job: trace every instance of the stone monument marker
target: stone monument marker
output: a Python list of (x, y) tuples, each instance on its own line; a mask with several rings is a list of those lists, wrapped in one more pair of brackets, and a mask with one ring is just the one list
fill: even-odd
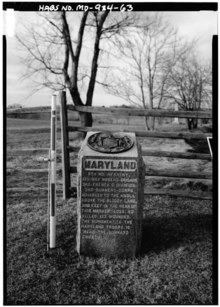
[(79, 254), (90, 256), (121, 257), (134, 257), (140, 248), (141, 236), (142, 209), (144, 196), (144, 179), (145, 169), (141, 153), (140, 145), (136, 143), (135, 133), (108, 133), (88, 132), (79, 152), (78, 171), (78, 188), (77, 211), (78, 216), (77, 243), (77, 250)]

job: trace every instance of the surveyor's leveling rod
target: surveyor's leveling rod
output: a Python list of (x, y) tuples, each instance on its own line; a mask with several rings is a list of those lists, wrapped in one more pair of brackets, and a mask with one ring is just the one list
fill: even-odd
[(55, 248), (56, 244), (56, 96), (54, 95), (52, 96), (51, 113), (51, 140), (50, 161), (50, 167), (51, 165), (50, 172), (50, 248)]

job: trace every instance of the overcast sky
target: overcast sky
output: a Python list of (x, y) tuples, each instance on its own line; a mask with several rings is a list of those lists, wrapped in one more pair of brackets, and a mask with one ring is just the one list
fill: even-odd
[[(177, 28), (180, 35), (190, 40), (194, 38), (198, 38), (198, 45), (199, 57), (206, 59), (211, 59), (212, 53), (212, 36), (217, 33), (217, 12), (207, 11), (200, 11), (198, 12), (165, 12), (163, 17), (167, 18), (173, 26)], [(20, 78), (24, 68), (20, 62), (19, 57), (18, 44), (15, 38), (11, 38), (7, 37), (7, 105), (18, 103), (27, 106), (50, 105), (50, 98), (52, 93), (50, 89), (42, 90), (29, 98), (31, 84), (26, 81), (21, 81)], [(96, 87), (94, 99), (94, 105), (98, 105), (100, 106), (104, 105), (108, 106), (126, 103), (123, 100), (106, 94), (100, 87)], [(17, 24), (16, 28), (18, 28), (19, 20), (23, 18), (22, 12), (17, 12), (16, 19)]]

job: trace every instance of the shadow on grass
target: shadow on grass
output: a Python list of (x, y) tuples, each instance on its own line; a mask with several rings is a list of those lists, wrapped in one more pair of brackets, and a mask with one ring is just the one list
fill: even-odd
[[(135, 297), (138, 301), (143, 302), (146, 298), (139, 297), (138, 290), (145, 294), (145, 286), (140, 286), (138, 279), (139, 270), (138, 262), (133, 268), (129, 268), (129, 262), (124, 262), (95, 261), (91, 259), (79, 258), (75, 250), (76, 242), (76, 216), (70, 216), (65, 214), (57, 226), (57, 248), (45, 254), (45, 244), (46, 226), (34, 228), (29, 237), (27, 232), (22, 241), (17, 240), (16, 252), (14, 250), (10, 252), (12, 258), (7, 283), (7, 296), (4, 301), (8, 304), (30, 305), (41, 304), (77, 304), (96, 304), (98, 298), (108, 303), (131, 303)], [(205, 214), (190, 214), (190, 216), (160, 217), (149, 217), (143, 220), (142, 256), (153, 251), (158, 252), (187, 243), (194, 243), (200, 241), (207, 240), (211, 234), (212, 222), (211, 215)], [(149, 287), (152, 287), (152, 281), (147, 280)], [(131, 286), (125, 283), (126, 279), (131, 282)], [(149, 269), (147, 266), (145, 273), (146, 277)], [(170, 296), (169, 300), (174, 302), (174, 299)], [(115, 277), (112, 272), (118, 272)], [(124, 274), (123, 279), (117, 279)], [(133, 285), (134, 276), (136, 276), (136, 280)], [(129, 289), (125, 291), (125, 285)], [(135, 267), (136, 273), (132, 272)], [(131, 298), (128, 297), (130, 292)]]
[[(195, 243), (207, 240), (212, 234), (212, 216), (208, 214), (191, 214), (188, 216), (162, 217), (148, 217), (143, 220), (142, 237), (142, 244), (140, 254), (141, 256), (153, 251), (158, 253), (165, 250), (178, 247), (185, 243)], [(67, 219), (60, 229), (57, 234), (57, 249), (61, 252), (53, 254), (57, 261), (56, 264), (57, 269), (62, 270), (66, 265), (78, 262), (79, 258), (76, 249), (76, 216), (71, 218)]]
[(145, 254), (151, 251), (158, 252), (174, 247), (178, 247), (180, 245), (184, 243), (190, 243), (202, 241), (207, 239), (212, 233), (212, 216), (207, 214), (197, 215), (199, 214), (191, 214), (190, 216), (168, 217), (147, 218), (143, 220), (142, 237), (142, 243), (141, 250), (140, 254)]
[[(173, 248), (171, 247), (177, 248), (183, 244), (188, 244), (204, 241), (210, 238), (212, 234), (212, 215), (207, 212), (203, 212), (197, 213), (194, 207), (194, 211), (189, 209), (188, 214), (181, 215), (181, 211), (172, 216), (162, 210), (163, 215), (161, 216), (157, 213), (147, 216), (143, 219), (142, 236), (142, 243), (140, 252), (140, 256), (153, 252), (158, 252)], [(76, 212), (71, 216), (67, 211), (57, 223), (56, 244), (56, 249), (49, 252), (47, 256), (51, 259), (54, 265), (59, 270), (61, 270), (67, 266), (79, 261), (76, 250), (77, 219)], [(43, 227), (36, 229), (34, 227), (31, 237), (29, 231), (29, 238), (34, 244), (33, 240), (39, 238), (36, 242), (36, 247), (41, 242), (46, 241), (46, 235), (47, 231), (45, 223)], [(44, 250), (46, 250), (46, 246), (44, 245)], [(157, 202), (159, 207), (160, 202)]]
[(65, 222), (59, 223), (61, 224), (57, 227), (56, 242), (56, 247), (53, 251), (53, 249), (49, 250), (48, 254), (47, 255), (53, 263), (54, 267), (59, 271), (64, 269), (68, 266), (73, 265), (79, 261), (79, 257), (77, 252), (76, 251), (76, 239), (77, 225), (76, 216), (72, 216), (72, 217), (67, 218), (66, 217)]

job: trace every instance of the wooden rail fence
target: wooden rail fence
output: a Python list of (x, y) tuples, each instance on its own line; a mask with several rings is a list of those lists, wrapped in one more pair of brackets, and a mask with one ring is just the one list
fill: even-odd
[[(64, 182), (63, 183), (63, 192), (64, 198), (68, 198), (70, 195), (70, 190), (71, 184), (70, 175), (77, 172), (77, 167), (70, 166), (69, 159), (71, 152), (78, 152), (80, 147), (74, 147), (69, 145), (68, 137), (69, 133), (74, 132), (102, 131), (106, 130), (105, 127), (88, 127), (76, 125), (69, 125), (68, 120), (68, 111), (77, 111), (82, 113), (85, 112), (95, 114), (111, 115), (140, 116), (168, 117), (173, 118), (193, 118), (212, 119), (212, 111), (184, 111), (162, 110), (150, 110), (118, 108), (91, 107), (67, 105), (65, 92), (62, 92), (60, 97), (61, 105), (61, 119), (62, 123), (61, 128), (61, 132), (64, 140), (63, 145), (63, 161), (67, 161), (67, 163), (63, 165)], [(203, 140), (213, 135), (209, 133), (177, 132), (142, 131), (131, 131), (135, 133), (137, 137), (178, 139), (191, 140)], [(212, 172), (191, 172), (175, 170), (165, 170), (167, 171), (150, 169), (148, 168), (145, 172), (145, 176), (148, 176), (162, 178), (188, 178), (197, 180), (199, 179), (212, 180)], [(183, 159), (197, 159), (210, 161), (211, 159), (210, 154), (183, 152), (174, 152), (142, 149), (142, 156), (165, 157)], [(145, 195), (165, 195), (185, 197), (201, 199), (212, 199), (212, 193), (196, 192), (186, 192), (177, 190), (155, 189), (154, 190), (145, 188)], [(118, 131), (117, 125), (108, 128), (107, 131)], [(132, 132), (127, 128), (120, 128), (120, 131), (125, 132)]]
[[(77, 112), (82, 113), (86, 112), (94, 114), (125, 116), (136, 116), (140, 117), (147, 116), (177, 118), (213, 119), (211, 110), (205, 111), (184, 111), (162, 110), (149, 110), (120, 108), (88, 107), (80, 107), (67, 104), (65, 92), (61, 92), (59, 96), (60, 104), (61, 143), (62, 169), (57, 169), (58, 173), (62, 171), (63, 185), (63, 198), (68, 199), (71, 195), (73, 187), (71, 183), (71, 174), (77, 174), (77, 167), (70, 163), (72, 153), (78, 153), (80, 147), (70, 145), (69, 136), (70, 133), (93, 131), (106, 131), (105, 126), (88, 127), (82, 126), (77, 122), (69, 124), (68, 116), (69, 112)], [(177, 179), (187, 179), (212, 181), (212, 171), (208, 172), (171, 170), (156, 170), (148, 167), (145, 172), (145, 176), (160, 179), (164, 178)], [(177, 132), (143, 131), (137, 130), (133, 131), (137, 137), (146, 138), (160, 138), (192, 140), (203, 140), (213, 135), (209, 133)], [(211, 159), (210, 154), (187, 152), (178, 152), (155, 150), (143, 148), (142, 155), (145, 156), (172, 158), (179, 159), (196, 159), (210, 161)], [(145, 195), (167, 195), (179, 197), (186, 197), (194, 199), (212, 199), (212, 193), (196, 191), (188, 192), (180, 190), (158, 189), (148, 189), (145, 186)], [(37, 107), (35, 108), (28, 108), (16, 110), (8, 110), (6, 115), (21, 114), (32, 114), (41, 112), (50, 113), (50, 107), (41, 108)], [(32, 153), (44, 153), (48, 152), (48, 148), (35, 148), (31, 149), (20, 149), (15, 151), (11, 150), (6, 152), (8, 156), (19, 155), (28, 155)], [(20, 169), (25, 173), (36, 172), (47, 173), (48, 169)], [(118, 125), (108, 127), (107, 131), (119, 131)], [(125, 132), (132, 132), (129, 128), (120, 127), (120, 131)], [(8, 191), (15, 191), (17, 188), (8, 188)], [(44, 130), (49, 132), (49, 129), (43, 128)], [(22, 187), (20, 191), (25, 190)]]

